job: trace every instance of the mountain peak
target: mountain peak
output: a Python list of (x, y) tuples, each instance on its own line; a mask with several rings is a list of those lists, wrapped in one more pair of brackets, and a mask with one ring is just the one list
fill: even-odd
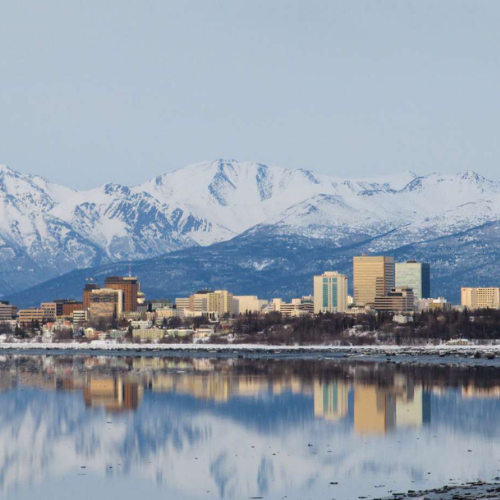
[(457, 178), (458, 177), (464, 180), (483, 181), (487, 180), (485, 177), (472, 170), (466, 170), (462, 172), (457, 174)]
[(17, 177), (21, 176), (23, 175), (19, 172), (13, 169), (5, 164), (0, 164), (0, 174), (5, 174)]

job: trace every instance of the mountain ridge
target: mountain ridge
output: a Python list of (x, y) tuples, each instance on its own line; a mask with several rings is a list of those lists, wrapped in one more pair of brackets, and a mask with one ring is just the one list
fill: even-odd
[[(77, 269), (102, 267), (123, 261), (141, 261), (183, 251), (190, 255), (188, 249), (206, 247), (233, 240), (247, 244), (249, 237), (272, 245), (272, 240), (262, 237), (263, 233), (288, 240), (311, 241), (316, 248), (319, 240), (338, 250), (371, 241), (366, 252), (391, 252), (405, 246), (452, 235), (500, 219), (500, 182), (486, 178), (471, 170), (447, 175), (437, 173), (421, 176), (409, 171), (394, 175), (360, 179), (348, 179), (316, 173), (309, 170), (268, 166), (264, 164), (221, 159), (193, 164), (159, 176), (134, 187), (111, 183), (85, 191), (78, 191), (53, 183), (42, 177), (19, 173), (5, 166), (0, 167), (0, 296), (7, 297)], [(270, 260), (279, 261), (279, 255)]]

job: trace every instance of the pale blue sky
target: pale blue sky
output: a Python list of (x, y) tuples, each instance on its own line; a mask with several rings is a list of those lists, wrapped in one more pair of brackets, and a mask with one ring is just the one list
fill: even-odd
[(191, 162), (222, 157), (311, 169), (340, 176), (359, 176), (390, 173), (408, 169), (421, 173), (472, 169), (500, 179), (500, 2), (496, 0), (389, 0), (175, 0), (17, 0), (0, 2), (0, 162), (23, 172), (40, 174), (64, 184), (85, 188), (111, 181), (134, 184)]

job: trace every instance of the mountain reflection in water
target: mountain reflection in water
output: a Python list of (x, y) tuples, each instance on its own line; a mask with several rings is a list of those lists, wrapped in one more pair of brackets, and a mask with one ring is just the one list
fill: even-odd
[(337, 498), (380, 497), (388, 492), (436, 486), (453, 480), (492, 479), (496, 474), (500, 451), (498, 421), (500, 414), (500, 366), (480, 367), (379, 363), (342, 360), (226, 359), (150, 357), (15, 356), (0, 356), (0, 493), (3, 498), (40, 498), (41, 492), (50, 491), (51, 498), (67, 498), (67, 488), (72, 488), (72, 498), (108, 498), (119, 491), (119, 498), (135, 498), (137, 494), (170, 495), (183, 499), (214, 498)]

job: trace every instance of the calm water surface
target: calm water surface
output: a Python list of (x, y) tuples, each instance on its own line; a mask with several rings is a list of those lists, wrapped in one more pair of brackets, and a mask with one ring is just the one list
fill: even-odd
[(34, 356), (5, 356), (0, 358), (0, 497), (4, 499), (129, 499), (154, 498), (199, 499), (340, 499), (375, 498), (403, 490), (426, 488), (475, 479), (491, 480), (500, 474), (500, 367), (490, 366), (397, 365), (385, 363), (330, 360), (269, 360), (136, 357)]

